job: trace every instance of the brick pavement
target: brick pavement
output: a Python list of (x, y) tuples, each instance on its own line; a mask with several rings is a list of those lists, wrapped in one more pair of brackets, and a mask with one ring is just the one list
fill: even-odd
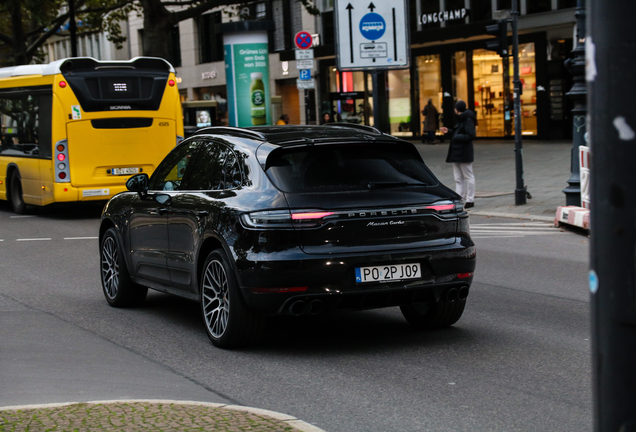
[(116, 431), (120, 432), (163, 431), (174, 431), (187, 432), (192, 431), (249, 432), (320, 432), (321, 430), (293, 417), (269, 411), (230, 405), (207, 403), (168, 401), (106, 401), (100, 402), (61, 404), (0, 408), (0, 432), (27, 431), (31, 432), (58, 431)]

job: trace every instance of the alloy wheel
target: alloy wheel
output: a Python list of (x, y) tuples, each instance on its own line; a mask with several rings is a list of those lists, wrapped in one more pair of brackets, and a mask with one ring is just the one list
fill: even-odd
[(117, 294), (119, 286), (119, 276), (120, 278), (118, 259), (118, 248), (114, 239), (110, 236), (105, 238), (102, 248), (102, 258), (101, 262), (102, 270), (102, 279), (105, 292), (109, 299), (114, 299)]
[(220, 338), (225, 333), (228, 323), (230, 308), (229, 290), (227, 276), (224, 267), (220, 261), (214, 260), (208, 264), (204, 274), (202, 298), (204, 315), (206, 325), (211, 335), (215, 338)]

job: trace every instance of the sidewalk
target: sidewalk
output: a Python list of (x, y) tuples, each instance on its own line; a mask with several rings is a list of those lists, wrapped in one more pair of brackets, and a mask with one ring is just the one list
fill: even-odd
[[(561, 191), (568, 186), (567, 181), (570, 177), (571, 152), (572, 144), (566, 141), (546, 141), (524, 140), (523, 145), (523, 160), (524, 182), (532, 198), (527, 200), (527, 204), (519, 206), (515, 205), (515, 197), (516, 181), (514, 141), (496, 141), (476, 140), (474, 144), (475, 154), (474, 171), (476, 179), (476, 193), (475, 206), (469, 213), (476, 215), (483, 215), (538, 220), (553, 222), (555, 218), (557, 207), (565, 205), (565, 194)], [(445, 162), (448, 149), (448, 139), (443, 143), (429, 145), (414, 141), (425, 162), (442, 183), (454, 190), (454, 183), (452, 164)]]

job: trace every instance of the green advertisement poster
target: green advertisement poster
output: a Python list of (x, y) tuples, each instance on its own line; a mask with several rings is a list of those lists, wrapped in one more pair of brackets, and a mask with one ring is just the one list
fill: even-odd
[(228, 95), (229, 126), (245, 127), (263, 125), (271, 125), (270, 85), (269, 80), (268, 43), (236, 43), (244, 41), (244, 34), (239, 38), (225, 37), (225, 55)]

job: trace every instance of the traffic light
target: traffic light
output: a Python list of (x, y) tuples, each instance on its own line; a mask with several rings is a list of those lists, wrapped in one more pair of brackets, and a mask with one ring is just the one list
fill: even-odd
[(486, 33), (490, 35), (496, 36), (496, 39), (487, 41), (486, 44), (486, 49), (497, 52), (501, 57), (505, 57), (509, 56), (507, 32), (508, 28), (507, 20), (500, 20), (495, 24), (486, 26)]

